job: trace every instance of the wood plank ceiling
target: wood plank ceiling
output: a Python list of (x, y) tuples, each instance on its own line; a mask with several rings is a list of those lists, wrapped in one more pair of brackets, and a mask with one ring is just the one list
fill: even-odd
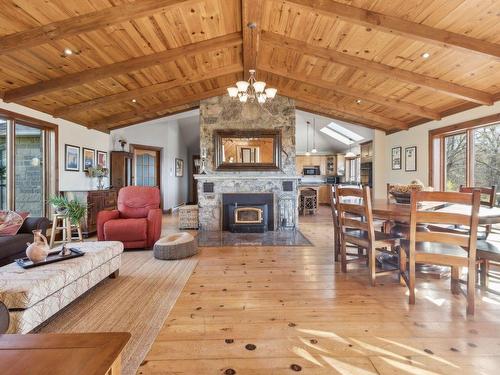
[[(500, 1), (468, 0), (390, 0), (85, 0), (0, 0), (0, 90), (3, 101), (18, 103), (102, 131), (125, 126), (196, 107), (201, 99), (225, 93), (226, 88), (255, 68), (259, 78), (278, 88), (278, 93), (296, 99), (298, 108), (389, 132), (397, 131), (480, 105), (490, 105), (500, 99)], [(63, 53), (66, 47), (74, 52), (68, 56)]]

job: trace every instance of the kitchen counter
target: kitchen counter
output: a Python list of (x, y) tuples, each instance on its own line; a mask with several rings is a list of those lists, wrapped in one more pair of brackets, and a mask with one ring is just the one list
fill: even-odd
[(331, 190), (330, 185), (325, 182), (316, 182), (318, 183), (309, 182), (302, 183), (302, 181), (299, 185), (299, 191), (303, 189), (313, 189), (316, 191), (318, 204), (325, 204), (329, 205), (331, 201)]

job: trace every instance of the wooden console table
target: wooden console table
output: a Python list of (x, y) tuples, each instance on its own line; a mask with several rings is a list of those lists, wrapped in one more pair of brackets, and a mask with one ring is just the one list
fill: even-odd
[(130, 333), (121, 332), (115, 333), (53, 334), (28, 334), (24, 335), (12, 334), (0, 335), (0, 374), (5, 375), (68, 375), (119, 375), (121, 371), (121, 352), (131, 337)]

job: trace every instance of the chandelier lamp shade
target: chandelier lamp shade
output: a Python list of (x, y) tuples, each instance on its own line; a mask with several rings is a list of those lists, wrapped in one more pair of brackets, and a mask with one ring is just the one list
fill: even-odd
[(253, 70), (249, 70), (250, 77), (249, 77), (248, 81), (240, 81), (236, 82), (236, 86), (231, 87), (227, 88), (228, 93), (231, 98), (238, 99), (241, 103), (245, 103), (248, 101), (252, 102), (256, 101), (260, 104), (263, 104), (275, 97), (277, 93), (277, 89), (268, 87), (266, 89), (266, 82), (261, 81), (257, 81), (255, 77), (255, 70), (251, 69)]

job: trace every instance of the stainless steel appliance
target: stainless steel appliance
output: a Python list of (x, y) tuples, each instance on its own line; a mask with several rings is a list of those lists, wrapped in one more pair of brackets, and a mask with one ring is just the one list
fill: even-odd
[(315, 175), (320, 175), (320, 166), (308, 166), (303, 168), (303, 174), (304, 176)]

